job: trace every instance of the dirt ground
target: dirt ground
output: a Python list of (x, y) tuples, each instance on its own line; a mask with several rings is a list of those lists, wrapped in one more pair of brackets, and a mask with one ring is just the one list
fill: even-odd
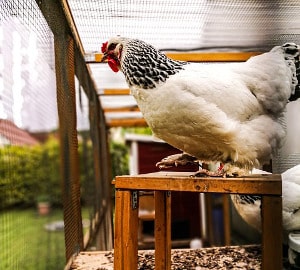
[[(224, 270), (231, 269), (240, 269), (255, 270), (261, 269), (261, 247), (258, 245), (253, 245), (249, 246), (241, 246), (225, 247), (205, 248), (192, 250), (188, 249), (172, 250), (171, 257), (172, 263), (171, 270), (193, 270), (216, 269)], [(113, 270), (113, 252), (82, 252), (77, 256), (72, 264), (70, 269), (75, 270)], [(138, 258), (138, 270), (149, 270), (155, 269), (154, 260), (154, 250), (149, 251), (139, 251)]]

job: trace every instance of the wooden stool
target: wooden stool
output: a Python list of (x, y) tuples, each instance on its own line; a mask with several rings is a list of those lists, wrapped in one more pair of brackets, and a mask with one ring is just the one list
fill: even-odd
[(116, 190), (115, 221), (114, 258), (114, 270), (133, 270), (138, 268), (138, 205), (139, 201), (138, 194), (138, 190), (150, 190), (155, 191), (155, 270), (164, 270), (171, 269), (171, 191), (201, 192), (206, 193), (250, 194), (262, 195), (262, 205), (261, 209), (262, 219), (262, 269), (267, 270), (282, 270), (282, 190), (281, 175), (269, 174), (271, 175), (253, 175), (241, 178), (234, 178), (190, 177), (192, 173), (186, 172), (160, 172), (131, 176), (117, 176), (114, 182)]

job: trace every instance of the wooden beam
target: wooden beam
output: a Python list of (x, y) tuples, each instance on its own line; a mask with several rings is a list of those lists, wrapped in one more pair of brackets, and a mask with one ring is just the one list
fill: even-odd
[[(282, 247), (283, 237), (281, 233), (275, 234), (274, 235), (274, 231), (281, 232), (282, 230), (282, 196), (274, 196), (262, 196), (261, 212), (262, 220), (262, 269), (282, 269)], [(273, 210), (276, 209), (276, 211)], [(269, 229), (272, 228), (272, 230)], [(276, 258), (276, 260), (273, 259)]]
[[(242, 62), (248, 60), (250, 57), (261, 54), (260, 52), (166, 52), (165, 54), (170, 58), (176, 60), (194, 62)], [(94, 56), (94, 61), (91, 61), (87, 60), (86, 63), (100, 63), (102, 58), (103, 54), (99, 53), (95, 53)]]
[(114, 249), (114, 270), (130, 270), (137, 269), (138, 263), (138, 210), (138, 201), (139, 199), (137, 195), (137, 199), (135, 208), (133, 202), (133, 193), (130, 191), (122, 191), (116, 190), (115, 200), (116, 202), (115, 220)]
[(223, 216), (223, 226), (224, 232), (223, 230), (224, 236), (224, 245), (229, 246), (231, 245), (231, 226), (230, 207), (230, 203), (229, 201), (230, 199), (228, 194), (222, 194), (222, 200)]
[(111, 108), (104, 108), (104, 112), (106, 113), (111, 112), (140, 112), (140, 110), (137, 106), (133, 107), (131, 107), (127, 106), (129, 107), (125, 107)]
[(146, 127), (148, 126), (146, 122), (143, 118), (138, 118), (134, 119), (115, 119), (107, 120), (107, 125), (109, 128), (112, 127)]
[(258, 55), (260, 53), (256, 52), (201, 52), (195, 53), (197, 52), (194, 52), (190, 53), (166, 53), (167, 56), (175, 60), (194, 62), (242, 62), (247, 60), (252, 56)]
[(84, 49), (81, 41), (80, 36), (77, 30), (76, 25), (73, 19), (73, 16), (68, 3), (67, 0), (60, 0), (61, 5), (67, 22), (68, 22), (68, 28), (72, 33), (74, 40), (78, 49), (81, 53), (83, 56), (84, 52)]
[(115, 89), (111, 88), (113, 89), (105, 89), (104, 88), (103, 93), (99, 94), (100, 96), (103, 95), (130, 95), (130, 90), (128, 89)]
[(155, 224), (155, 269), (160, 270), (171, 269), (171, 209), (171, 193), (167, 191), (155, 191)]
[(82, 221), (80, 199), (79, 162), (77, 133), (76, 126), (76, 111), (75, 88), (75, 76), (74, 39), (68, 35), (55, 35), (54, 41), (55, 47), (55, 67), (56, 75), (57, 97), (57, 101), (59, 120), (59, 129), (61, 153), (61, 160), (60, 167), (61, 175), (64, 223), (65, 245), (65, 252), (67, 261), (76, 253), (83, 249), (83, 240)]

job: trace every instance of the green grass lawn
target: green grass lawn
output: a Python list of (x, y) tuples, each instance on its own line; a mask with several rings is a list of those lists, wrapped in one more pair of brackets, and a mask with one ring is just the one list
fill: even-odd
[(10, 270), (54, 270), (63, 269), (66, 262), (65, 258), (64, 235), (63, 231), (50, 232), (45, 230), (44, 225), (52, 221), (62, 220), (63, 218), (62, 210), (57, 209), (53, 210), (49, 216), (38, 216), (36, 209), (28, 209), (26, 210), (12, 210), (0, 212), (0, 241), (1, 245), (0, 258), (0, 269)]

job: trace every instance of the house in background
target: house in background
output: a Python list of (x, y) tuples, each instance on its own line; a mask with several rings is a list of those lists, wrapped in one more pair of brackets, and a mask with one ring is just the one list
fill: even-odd
[(26, 145), (30, 146), (31, 145), (35, 145), (39, 143), (39, 141), (28, 133), (28, 132), (19, 128), (12, 122), (8, 120), (4, 119), (0, 119), (0, 146), (9, 145)]

